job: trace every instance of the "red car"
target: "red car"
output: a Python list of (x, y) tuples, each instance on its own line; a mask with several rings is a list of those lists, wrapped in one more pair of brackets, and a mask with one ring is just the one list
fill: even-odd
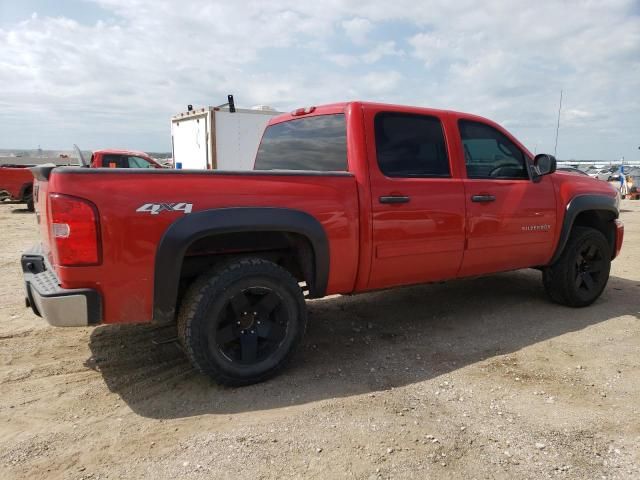
[[(22, 165), (6, 164), (0, 166), (0, 192), (4, 192), (4, 197), (14, 201), (26, 203), (28, 210), (34, 211), (33, 194), (33, 175), (30, 169), (37, 165)], [(165, 168), (145, 153), (141, 152), (124, 150), (107, 149), (93, 152), (90, 162), (86, 162), (78, 149), (81, 165), (93, 168)]]
[(541, 269), (544, 286), (553, 301), (574, 307), (588, 306), (598, 298), (607, 284), (611, 260), (619, 254), (624, 228), (618, 217), (619, 195), (604, 182), (557, 171), (555, 159), (548, 155), (533, 156), (520, 142), (494, 122), (475, 115), (415, 107), (355, 102), (305, 108), (273, 118), (265, 131), (255, 159), (255, 170), (249, 172), (35, 167), (37, 207), (43, 243), (21, 257), (29, 306), (53, 325), (72, 326), (177, 321), (179, 337), (195, 367), (223, 384), (242, 385), (261, 381), (278, 372), (292, 356), (306, 329), (305, 298), (356, 293), (398, 286), (439, 281), (532, 267)]

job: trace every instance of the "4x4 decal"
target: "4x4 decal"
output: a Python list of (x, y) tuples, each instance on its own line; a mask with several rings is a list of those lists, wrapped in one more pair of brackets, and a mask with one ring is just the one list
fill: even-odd
[(179, 202), (177, 203), (161, 203), (155, 204), (151, 203), (147, 203), (143, 205), (136, 209), (136, 212), (145, 213), (149, 213), (152, 215), (156, 215), (164, 211), (172, 212), (173, 211), (181, 211), (185, 214), (191, 213), (192, 209), (192, 203)]

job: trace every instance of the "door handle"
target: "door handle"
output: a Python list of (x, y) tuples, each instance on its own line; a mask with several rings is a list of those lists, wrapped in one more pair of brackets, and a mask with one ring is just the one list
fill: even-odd
[(383, 204), (394, 204), (407, 203), (410, 201), (410, 197), (408, 196), (393, 195), (391, 196), (380, 196), (379, 198), (379, 202)]
[(492, 202), (496, 199), (494, 195), (484, 194), (480, 194), (482, 195), (472, 195), (471, 197), (471, 201), (474, 202), (483, 203)]

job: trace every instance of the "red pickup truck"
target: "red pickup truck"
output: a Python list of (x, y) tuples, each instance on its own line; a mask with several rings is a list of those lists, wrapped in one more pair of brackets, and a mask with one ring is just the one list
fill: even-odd
[[(10, 200), (25, 203), (30, 211), (34, 211), (33, 192), (33, 176), (30, 169), (36, 165), (24, 165), (6, 164), (0, 166), (0, 192), (4, 192), (4, 197)], [(93, 152), (90, 162), (85, 162), (84, 158), (80, 158), (81, 165), (93, 168), (164, 168), (159, 163), (145, 153), (132, 151), (108, 149)]]
[(57, 168), (43, 166), (34, 169), (42, 244), (22, 257), (28, 305), (52, 325), (67, 326), (177, 321), (179, 338), (195, 368), (224, 384), (242, 385), (261, 381), (278, 372), (290, 359), (306, 328), (305, 299), (474, 276), (531, 267), (541, 270), (545, 288), (554, 302), (574, 307), (588, 306), (598, 298), (608, 281), (611, 260), (620, 252), (623, 236), (618, 194), (604, 182), (556, 171), (555, 159), (547, 154), (534, 156), (498, 124), (478, 116), (448, 111), (370, 103), (350, 102), (301, 109), (273, 118), (264, 133), (252, 172)]
[(91, 168), (165, 168), (155, 160), (144, 152), (136, 151), (112, 149), (94, 151), (87, 165)]
[(34, 207), (32, 191), (33, 175), (29, 169), (35, 165), (4, 164), (0, 166), (0, 196), (2, 200), (8, 200), (26, 203), (29, 211), (33, 211)]

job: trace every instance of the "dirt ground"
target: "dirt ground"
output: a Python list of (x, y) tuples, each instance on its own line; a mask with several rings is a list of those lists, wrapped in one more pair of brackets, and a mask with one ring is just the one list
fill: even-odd
[(174, 336), (171, 328), (129, 327), (54, 329), (25, 309), (19, 253), (37, 240), (35, 216), (22, 210), (20, 205), (0, 205), (0, 469), (0, 479), (197, 478), (357, 478), (547, 478), (590, 479), (640, 478), (640, 202), (623, 202), (626, 239), (621, 258), (615, 261), (607, 291), (592, 307), (577, 310), (554, 305), (546, 299), (538, 271), (529, 270), (490, 277), (309, 302), (310, 322), (306, 339), (290, 368), (277, 378), (263, 384), (237, 389), (220, 388), (194, 372), (175, 343), (159, 343)]

